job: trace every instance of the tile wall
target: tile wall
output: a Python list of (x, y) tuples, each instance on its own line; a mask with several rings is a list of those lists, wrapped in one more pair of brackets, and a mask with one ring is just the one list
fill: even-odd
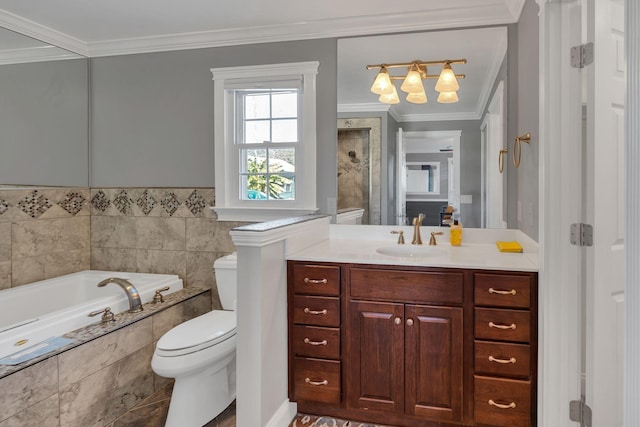
[(90, 201), (91, 207), (91, 265), (93, 269), (104, 270), (178, 274), (188, 286), (212, 288), (213, 308), (220, 308), (213, 273), (213, 264), (216, 259), (236, 250), (228, 232), (240, 224), (236, 222), (218, 222), (209, 207), (215, 204), (215, 193), (213, 188), (178, 189), (166, 188), (92, 188)]
[(0, 290), (13, 287), (90, 268), (90, 229), (89, 188), (42, 188), (24, 187), (9, 189), (0, 187)]

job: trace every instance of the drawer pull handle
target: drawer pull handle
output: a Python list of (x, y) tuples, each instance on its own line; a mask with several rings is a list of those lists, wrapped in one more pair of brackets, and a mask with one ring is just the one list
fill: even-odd
[(305, 338), (304, 341), (305, 344), (308, 344), (314, 346), (326, 345), (328, 344), (327, 340), (317, 341), (312, 341), (308, 338)]
[(325, 315), (328, 313), (327, 309), (319, 310), (311, 310), (307, 307), (304, 308), (304, 313), (314, 315)]
[(498, 363), (503, 364), (515, 364), (516, 362), (516, 358), (512, 357), (509, 359), (504, 359), (494, 358), (494, 357), (490, 355), (488, 358), (489, 361)]
[(503, 404), (497, 403), (491, 399), (488, 401), (489, 405), (494, 406), (501, 409), (511, 409), (516, 408), (516, 403), (514, 402), (509, 403), (511, 404)]
[(328, 380), (316, 381), (312, 381), (309, 377), (305, 378), (305, 383), (315, 386), (321, 386), (328, 385)]
[(328, 280), (326, 278), (322, 279), (310, 279), (307, 277), (305, 277), (304, 280), (305, 283), (310, 284), (327, 284), (328, 282)]
[(515, 289), (512, 289), (508, 291), (506, 290), (502, 290), (491, 288), (489, 288), (488, 292), (492, 294), (505, 295), (511, 295), (515, 296), (517, 292), (516, 291)]
[(497, 324), (493, 322), (489, 322), (489, 324), (488, 324), (490, 328), (494, 328), (503, 330), (507, 330), (510, 329), (515, 330), (516, 328), (516, 324), (512, 323), (511, 325)]

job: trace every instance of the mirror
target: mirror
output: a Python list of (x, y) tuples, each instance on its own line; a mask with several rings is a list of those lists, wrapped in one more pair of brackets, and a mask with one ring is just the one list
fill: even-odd
[(88, 89), (88, 59), (82, 56), (0, 27), (0, 186), (48, 186), (89, 187), (88, 110), (89, 106)]
[[(506, 219), (507, 174), (498, 171), (497, 161), (501, 147), (506, 148), (508, 114), (514, 114), (513, 106), (507, 107), (507, 26), (423, 32), (338, 39), (338, 208), (361, 207), (374, 212), (376, 199), (381, 213), (363, 219), (363, 223), (378, 224), (392, 224), (405, 223), (418, 213), (425, 213), (425, 225), (440, 225), (441, 211), (452, 205), (466, 227), (506, 227), (506, 221), (489, 221), (489, 215)], [(467, 63), (451, 65), (456, 75), (465, 74), (459, 80), (458, 103), (438, 103), (434, 77), (423, 79), (427, 104), (408, 103), (399, 87), (409, 68), (389, 68), (389, 73), (394, 79), (401, 102), (392, 105), (381, 103), (370, 89), (379, 69), (368, 70), (367, 65), (462, 59)], [(365, 176), (358, 175), (357, 180), (343, 180), (354, 188), (341, 189), (340, 172), (355, 169), (354, 159), (366, 167), (359, 168)], [(350, 206), (341, 205), (341, 194), (364, 193), (362, 205)], [(441, 65), (427, 65), (427, 75), (437, 76), (442, 69)], [(340, 147), (341, 141), (359, 138), (363, 141), (348, 148)], [(376, 146), (367, 136), (380, 132), (379, 153), (375, 151)], [(419, 191), (414, 180), (428, 183), (426, 191)], [(380, 131), (366, 124), (366, 120), (380, 122)], [(359, 199), (352, 197), (346, 204)], [(376, 167), (381, 176), (375, 176)]]

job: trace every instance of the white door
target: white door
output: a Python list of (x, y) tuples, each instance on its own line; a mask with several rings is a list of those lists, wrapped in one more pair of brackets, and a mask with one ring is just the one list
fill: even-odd
[(593, 225), (593, 246), (586, 251), (586, 298), (585, 371), (586, 379), (585, 398), (593, 413), (593, 426), (621, 427), (623, 423), (624, 286), (624, 110), (626, 85), (624, 49), (624, 0), (586, 0), (586, 6), (586, 41), (594, 43), (595, 62), (585, 68), (587, 85), (586, 126), (586, 222)]
[(483, 182), (485, 186), (484, 191), (485, 202), (484, 225), (489, 228), (506, 228), (507, 226), (504, 216), (504, 172), (508, 158), (503, 156), (503, 172), (500, 171), (500, 154), (504, 147), (504, 128), (503, 124), (504, 106), (504, 83), (500, 82), (491, 101), (481, 126), (481, 134), (484, 140), (483, 148), (486, 150), (483, 156), (485, 160)]
[(399, 128), (397, 135), (396, 169), (397, 173), (396, 180), (397, 191), (396, 192), (396, 225), (406, 225), (406, 144), (404, 140), (402, 128)]

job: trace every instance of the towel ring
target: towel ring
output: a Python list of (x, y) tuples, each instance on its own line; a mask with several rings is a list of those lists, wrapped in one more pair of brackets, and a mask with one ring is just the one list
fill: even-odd
[(503, 173), (504, 167), (504, 157), (508, 151), (508, 149), (503, 149), (499, 151), (499, 162), (498, 160), (499, 172), (502, 173)]
[[(515, 138), (512, 156), (514, 166), (517, 168), (519, 167), (521, 160), (521, 143), (524, 142), (529, 144), (531, 139), (531, 133), (526, 133), (526, 134), (519, 136)], [(517, 151), (517, 156), (516, 154)]]

